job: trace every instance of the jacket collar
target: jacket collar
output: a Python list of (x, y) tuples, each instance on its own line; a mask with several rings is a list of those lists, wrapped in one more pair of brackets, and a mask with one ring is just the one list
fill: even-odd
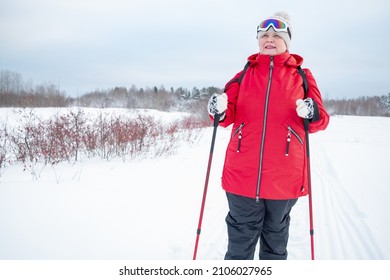
[[(282, 66), (284, 65), (296, 67), (302, 65), (304, 59), (300, 56), (295, 54), (291, 54), (288, 52), (286, 52), (281, 54), (273, 56), (273, 61), (275, 66)], [(253, 66), (257, 64), (263, 64), (270, 65), (271, 56), (257, 53), (252, 55), (248, 57), (248, 60), (251, 64)]]

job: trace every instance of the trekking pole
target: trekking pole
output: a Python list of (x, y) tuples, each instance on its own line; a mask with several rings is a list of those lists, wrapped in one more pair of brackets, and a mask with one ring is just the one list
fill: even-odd
[(212, 161), (213, 153), (218, 125), (220, 117), (220, 114), (215, 114), (214, 117), (214, 122), (213, 126), (214, 126), (211, 144), (210, 152), (209, 156), (207, 169), (205, 182), (204, 187), (202, 202), (201, 206), (199, 219), (196, 238), (194, 251), (193, 256), (193, 260), (196, 260), (196, 258), (198, 246), (202, 223), (204, 210), (206, 199), (207, 192), (209, 179), (210, 172)]
[(307, 164), (308, 184), (308, 189), (309, 209), (310, 230), (311, 250), (311, 259), (314, 260), (314, 235), (313, 214), (312, 198), (311, 177), (310, 157), (309, 138), (309, 121), (308, 119), (304, 119), (305, 136), (306, 140), (306, 148)]
[[(312, 195), (311, 177), (310, 156), (309, 133), (309, 120), (307, 119), (303, 119), (304, 128), (305, 132), (306, 148), (307, 163), (308, 185), (308, 189), (309, 209), (310, 229), (311, 251), (311, 259), (314, 260), (314, 231), (313, 218)], [(308, 93), (309, 87), (305, 72), (299, 65), (298, 67), (298, 71), (300, 74), (303, 80), (304, 95), (304, 99), (308, 98)]]

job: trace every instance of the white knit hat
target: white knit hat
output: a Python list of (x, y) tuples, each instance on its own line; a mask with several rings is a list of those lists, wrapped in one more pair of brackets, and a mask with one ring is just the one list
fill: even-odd
[[(285, 12), (276, 12), (271, 16), (264, 20), (271, 19), (275, 19), (283, 21), (287, 26), (287, 32), (281, 31), (276, 31), (271, 25), (270, 29), (271, 28), (285, 41), (288, 51), (290, 48), (291, 38), (292, 34), (291, 21), (289, 14)], [(257, 34), (257, 38), (259, 38), (266, 32), (264, 31), (259, 31)]]

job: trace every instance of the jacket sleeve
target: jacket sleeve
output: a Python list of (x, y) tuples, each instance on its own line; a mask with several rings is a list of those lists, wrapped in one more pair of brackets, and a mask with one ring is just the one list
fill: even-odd
[(329, 123), (330, 117), (325, 108), (323, 104), (321, 95), (314, 77), (309, 69), (305, 69), (305, 71), (308, 83), (308, 97), (312, 98), (315, 102), (318, 108), (319, 117), (318, 120), (311, 122), (309, 128), (309, 132), (312, 133), (326, 129)]
[(236, 105), (238, 97), (240, 85), (239, 86), (238, 80), (242, 72), (241, 70), (240, 72), (235, 75), (225, 86), (224, 91), (227, 94), (228, 98), (228, 105), (225, 118), (219, 122), (219, 126), (226, 127), (233, 123), (234, 123), (235, 119)]

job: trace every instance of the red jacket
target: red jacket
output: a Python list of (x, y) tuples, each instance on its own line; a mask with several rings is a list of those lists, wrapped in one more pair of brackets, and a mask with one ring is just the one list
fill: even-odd
[[(302, 64), (304, 58), (287, 52), (282, 54), (274, 56), (255, 54), (249, 57), (250, 64), (240, 85), (234, 81), (240, 76), (241, 72), (236, 75), (226, 86), (225, 91), (228, 96), (228, 108), (224, 120), (220, 122), (221, 126), (226, 127), (233, 124), (231, 139), (227, 148), (222, 179), (222, 187), (228, 192), (254, 198), (258, 197), (268, 199), (292, 199), (308, 194), (307, 164), (305, 144), (305, 133), (302, 119), (296, 114), (296, 100), (305, 98), (302, 83), (302, 78), (297, 70), (297, 66)], [(323, 106), (321, 96), (313, 76), (309, 69), (305, 69), (309, 87), (308, 96), (312, 98), (318, 105), (320, 120), (310, 123), (309, 132), (312, 133), (326, 128), (329, 122), (329, 116)]]

